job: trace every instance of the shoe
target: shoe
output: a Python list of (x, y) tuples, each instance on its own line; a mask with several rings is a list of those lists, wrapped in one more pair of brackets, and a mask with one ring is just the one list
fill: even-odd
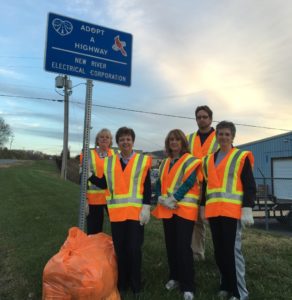
[(194, 293), (186, 291), (186, 292), (183, 293), (184, 300), (193, 300), (194, 298)]
[(240, 300), (240, 299), (234, 296), (233, 295), (230, 299), (229, 297), (229, 300)]
[(179, 285), (178, 281), (174, 280), (173, 281), (172, 279), (168, 281), (165, 286), (167, 290), (172, 290), (178, 287)]
[(220, 290), (217, 295), (217, 297), (221, 300), (223, 300), (228, 299), (229, 293), (229, 292), (224, 290)]
[(138, 300), (142, 299), (142, 297), (141, 293), (134, 293), (134, 298)]
[(204, 261), (205, 259), (205, 255), (204, 254), (200, 254), (196, 253), (192, 255), (194, 256), (193, 257), (194, 261)]

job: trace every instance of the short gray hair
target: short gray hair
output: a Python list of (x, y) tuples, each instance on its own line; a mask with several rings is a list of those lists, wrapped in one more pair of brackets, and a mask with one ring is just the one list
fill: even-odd
[(234, 138), (236, 133), (236, 128), (233, 122), (227, 121), (222, 121), (218, 123), (216, 127), (216, 136), (218, 132), (221, 129), (230, 129), (232, 137)]

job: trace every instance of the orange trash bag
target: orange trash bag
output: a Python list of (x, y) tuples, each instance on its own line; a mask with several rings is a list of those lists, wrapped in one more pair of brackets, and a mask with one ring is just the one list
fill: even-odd
[(51, 258), (46, 265), (43, 272), (43, 300), (70, 300), (121, 300), (117, 287), (117, 266), (113, 243), (111, 237), (103, 233), (88, 236), (77, 227), (69, 228), (69, 234), (65, 242), (58, 253)]

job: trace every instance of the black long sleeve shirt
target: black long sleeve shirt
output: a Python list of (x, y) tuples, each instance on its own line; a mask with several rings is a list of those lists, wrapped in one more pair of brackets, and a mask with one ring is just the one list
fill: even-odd
[[(142, 204), (148, 204), (150, 205), (152, 191), (151, 186), (150, 171), (148, 170), (144, 183), (144, 187)], [(93, 184), (102, 189), (107, 189), (107, 183), (105, 175), (102, 175), (104, 176), (100, 178), (95, 176), (95, 174), (88, 179), (92, 184)], [(120, 162), (122, 167), (122, 170), (124, 170), (127, 164), (120, 158)]]
[(209, 136), (215, 129), (212, 127), (211, 127), (210, 131), (209, 131), (206, 133), (199, 132), (201, 131), (199, 130), (197, 131), (197, 135), (199, 136), (201, 143), (201, 145), (203, 145)]

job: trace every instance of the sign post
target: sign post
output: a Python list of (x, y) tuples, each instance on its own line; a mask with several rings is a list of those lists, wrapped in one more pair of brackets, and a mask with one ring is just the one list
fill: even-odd
[(91, 118), (92, 99), (92, 95), (93, 85), (92, 80), (87, 80), (86, 87), (85, 111), (84, 124), (83, 144), (82, 157), (83, 157), (82, 162), (82, 168), (80, 188), (80, 200), (79, 219), (78, 224), (79, 228), (84, 231), (85, 223), (85, 211), (86, 195), (87, 187), (88, 171), (89, 163), (88, 165), (89, 151), (90, 128)]
[(115, 30), (59, 15), (49, 12), (48, 16), (46, 49), (45, 52), (45, 70), (51, 72), (84, 78), (87, 79), (83, 142), (83, 155), (81, 181), (80, 191), (79, 228), (84, 231), (85, 219), (85, 208), (87, 184), (89, 153), (90, 127), (91, 119), (93, 80), (96, 80), (126, 86), (131, 86), (132, 35), (131, 34)]

